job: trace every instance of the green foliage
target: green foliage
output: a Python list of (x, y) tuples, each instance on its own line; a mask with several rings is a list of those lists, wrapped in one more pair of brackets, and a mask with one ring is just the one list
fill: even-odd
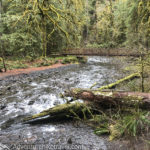
[(120, 116), (120, 119), (116, 121), (116, 123), (111, 126), (110, 129), (110, 140), (112, 140), (116, 138), (118, 138), (124, 135), (125, 136), (130, 136), (135, 137), (144, 133), (145, 132), (149, 131), (150, 126), (149, 113), (150, 112), (144, 112), (139, 110), (136, 112), (135, 110), (129, 114), (127, 114)]
[(119, 111), (116, 114), (116, 110), (113, 112), (112, 110), (111, 114), (106, 111), (104, 114), (104, 112), (99, 115), (94, 115), (94, 117), (93, 118), (89, 120), (96, 128), (95, 130), (95, 134), (99, 135), (103, 135), (105, 134), (110, 135), (108, 139), (112, 140), (123, 137), (137, 137), (137, 136), (149, 131), (150, 127), (150, 118), (149, 120), (150, 115), (148, 111), (143, 111), (139, 109), (132, 109), (126, 110), (128, 109)]
[(87, 59), (86, 57), (81, 57), (71, 56), (67, 56), (69, 57), (65, 57), (62, 61), (61, 63), (63, 64), (74, 63), (86, 63)]
[(105, 134), (110, 134), (109, 125), (109, 121), (110, 121), (108, 117), (104, 114), (100, 115), (96, 115), (92, 118), (94, 119), (89, 120), (95, 123), (95, 124), (99, 124), (98, 125), (95, 130), (95, 132), (94, 130), (95, 134), (100, 135), (98, 136)]
[[(71, 56), (61, 57), (57, 57), (53, 58), (49, 57), (43, 58), (44, 57), (35, 58), (32, 56), (28, 56), (28, 54), (25, 58), (11, 57), (10, 58), (6, 60), (6, 66), (8, 69), (8, 70), (24, 68), (38, 67), (45, 66), (50, 66), (54, 64), (60, 63), (64, 64), (77, 63), (85, 63), (86, 61), (86, 57), (81, 57), (81, 59), (76, 57), (77, 56)], [(5, 68), (3, 66), (3, 60), (0, 56), (0, 69), (1, 69)]]
[(135, 136), (138, 134), (142, 133), (145, 129), (146, 132), (147, 128), (148, 130), (150, 126), (149, 113), (150, 112), (145, 112), (140, 111), (136, 112), (133, 112), (133, 114), (128, 116), (125, 116), (122, 121), (122, 122), (124, 129), (124, 134), (126, 131), (128, 135)]
[(3, 9), (1, 18), (2, 21), (0, 27), (0, 33), (2, 33), (1, 40), (3, 44), (3, 50), (5, 50), (6, 55), (20, 55), (24, 57), (28, 55), (34, 57), (41, 56), (45, 56), (52, 53), (54, 51), (59, 51), (65, 48), (70, 45), (71, 46), (76, 46), (79, 42), (82, 29), (84, 22), (84, 15), (80, 15), (81, 13), (84, 14), (84, 1), (79, 0), (75, 0), (55, 1), (56, 0), (51, 1), (43, 0), (45, 1), (39, 0), (40, 1), (35, 0), (31, 1), (13, 0), (7, 0), (3, 2)]
[(95, 24), (91, 24), (90, 31), (90, 41), (89, 39), (90, 44), (94, 42), (101, 46), (98, 47), (110, 48), (113, 47), (130, 47), (139, 48), (139, 46), (145, 47), (148, 48), (150, 43), (150, 20), (149, 16), (150, 10), (150, 3), (149, 1), (137, 0), (120, 0), (110, 1), (112, 0), (106, 1), (100, 1), (96, 0), (96, 5), (93, 6), (94, 11), (91, 12), (97, 13), (96, 14), (97, 18), (96, 19), (98, 20), (95, 20)]
[(148, 49), (150, 42), (150, 19), (149, 15), (150, 11), (150, 2), (141, 0), (110, 0), (106, 1), (102, 0), (69, 0), (59, 1), (51, 0), (53, 1), (41, 0), (26, 1), (18, 0), (3, 0), (3, 10), (1, 10), (0, 34), (1, 36), (0, 40), (1, 42), (0, 52), (7, 56), (17, 55), (23, 57), (29, 56), (35, 58), (40, 56), (44, 56), (49, 55), (54, 52), (54, 53), (58, 53), (62, 50), (68, 47), (77, 47), (84, 46), (98, 48), (128, 47), (140, 48), (140, 47)]
[(72, 63), (78, 62), (78, 61), (77, 57), (72, 56), (64, 58), (62, 62), (63, 64)]
[(12, 69), (23, 69), (28, 68), (28, 65), (25, 64), (20, 62), (17, 62), (13, 64), (14, 65), (9, 67), (10, 71)]

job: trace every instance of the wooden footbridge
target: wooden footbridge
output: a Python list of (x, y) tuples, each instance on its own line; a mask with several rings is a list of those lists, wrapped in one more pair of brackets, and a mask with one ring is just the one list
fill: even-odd
[(79, 48), (75, 49), (68, 49), (61, 52), (61, 55), (75, 55), (79, 56), (77, 55), (81, 56), (79, 55), (96, 56), (140, 56), (140, 52), (139, 54), (138, 51), (134, 50), (124, 49), (123, 48), (117, 49), (100, 49), (96, 48), (98, 49), (94, 48), (95, 49), (91, 48)]

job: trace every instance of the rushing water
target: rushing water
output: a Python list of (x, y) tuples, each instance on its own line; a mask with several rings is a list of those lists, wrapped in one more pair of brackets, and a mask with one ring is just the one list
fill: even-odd
[(25, 125), (20, 122), (20, 119), (30, 114), (40, 113), (43, 110), (65, 102), (65, 100), (60, 98), (59, 95), (62, 92), (73, 87), (88, 88), (92, 86), (96, 81), (97, 85), (93, 88), (96, 88), (112, 82), (121, 77), (120, 68), (122, 65), (120, 60), (116, 57), (111, 58), (105, 57), (94, 57), (89, 57), (86, 64), (79, 65), (75, 65), (67, 66), (55, 69), (33, 73), (29, 75), (25, 75), (22, 77), (12, 77), (7, 79), (0, 82), (0, 98), (1, 102), (0, 119), (0, 142), (7, 143), (13, 142), (15, 143), (21, 141), (25, 142), (29, 142), (28, 139), (32, 142), (41, 143), (45, 138), (46, 143), (53, 144), (59, 143), (60, 145), (67, 144), (66, 139), (71, 138), (74, 142), (72, 143), (79, 145), (79, 144), (83, 145), (85, 149), (90, 149), (90, 146), (94, 146), (91, 148), (98, 150), (100, 146), (102, 150), (103, 149), (108, 149), (104, 141), (92, 133), (93, 131), (89, 127), (82, 125), (80, 127), (76, 127), (69, 123), (65, 124), (61, 124), (35, 125), (36, 126)]

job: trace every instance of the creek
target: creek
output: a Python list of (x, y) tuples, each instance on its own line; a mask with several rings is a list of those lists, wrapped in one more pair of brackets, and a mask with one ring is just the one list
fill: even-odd
[[(119, 57), (106, 57), (92, 56), (88, 58), (88, 62), (85, 64), (64, 66), (59, 68), (51, 69), (43, 71), (34, 72), (30, 74), (25, 74), (17, 76), (12, 76), (4, 79), (0, 79), (0, 103), (1, 101), (0, 110), (0, 143), (6, 144), (12, 149), (21, 143), (24, 144), (35, 144), (40, 147), (43, 144), (51, 149), (78, 149), (93, 150), (105, 150), (109, 149), (109, 142), (103, 137), (98, 137), (93, 133), (93, 129), (84, 124), (78, 124), (70, 122), (64, 123), (54, 123), (35, 125), (22, 124), (21, 119), (29, 115), (38, 113), (45, 109), (53, 107), (59, 104), (65, 103), (65, 100), (58, 95), (66, 90), (74, 87), (83, 88), (90, 88), (96, 81), (97, 85), (93, 88), (96, 88), (111, 83), (119, 79), (123, 76), (121, 70), (124, 65), (123, 59)], [(56, 146), (55, 148), (52, 146)], [(47, 148), (43, 148), (44, 150)]]

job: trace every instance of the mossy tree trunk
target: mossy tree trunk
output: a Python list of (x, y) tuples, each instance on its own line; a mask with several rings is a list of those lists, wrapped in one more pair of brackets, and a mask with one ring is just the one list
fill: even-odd
[(125, 82), (130, 81), (136, 78), (139, 78), (140, 76), (140, 74), (138, 73), (134, 73), (121, 79), (116, 81), (116, 82), (109, 84), (105, 86), (100, 87), (99, 90), (107, 89), (111, 89), (116, 87), (118, 85)]
[(102, 108), (107, 108), (124, 107), (133, 107), (137, 106), (142, 109), (149, 109), (150, 107), (150, 95), (149, 93), (131, 92), (104, 92), (97, 90), (79, 89), (73, 89), (65, 93), (65, 96), (68, 97), (72, 97), (76, 99), (81, 99), (88, 103), (92, 103), (96, 106), (98, 106)]
[(46, 57), (47, 55), (47, 32), (46, 23), (45, 16), (42, 20), (42, 48), (43, 52), (42, 53), (42, 57)]
[(6, 71), (7, 73), (7, 67), (6, 66), (4, 53), (3, 51), (2, 56), (2, 60), (5, 73)]
[[(2, 40), (1, 41), (2, 32), (0, 32), (0, 50), (1, 54), (0, 54), (2, 58), (3, 67), (5, 72), (7, 71), (6, 64), (5, 63), (5, 59), (4, 48), (4, 44)], [(1, 18), (3, 11), (3, 7), (2, 0), (0, 0), (0, 25), (2, 23), (2, 19)]]
[(145, 66), (144, 62), (144, 58), (142, 57), (144, 57), (142, 53), (141, 52), (140, 60), (141, 68), (141, 72), (140, 70), (141, 74), (141, 92), (144, 92), (145, 91), (144, 86), (144, 66), (145, 68), (144, 64)]
[(79, 119), (80, 119), (80, 115), (83, 119), (85, 115), (86, 117), (88, 113), (89, 115), (90, 113), (90, 107), (86, 105), (88, 104), (83, 103), (75, 102), (77, 103), (62, 104), (52, 108), (45, 110), (38, 114), (33, 115), (24, 119), (23, 122), (26, 123), (33, 124), (40, 123), (44, 123), (58, 121), (62, 121), (63, 119), (63, 121), (74, 118)]

